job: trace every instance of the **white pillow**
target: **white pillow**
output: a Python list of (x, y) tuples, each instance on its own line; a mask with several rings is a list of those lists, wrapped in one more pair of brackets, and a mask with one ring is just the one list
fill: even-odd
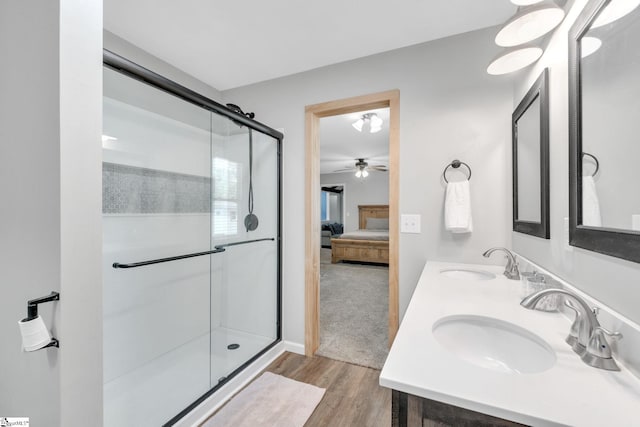
[(389, 219), (387, 218), (366, 218), (366, 229), (371, 230), (388, 230), (389, 228)]

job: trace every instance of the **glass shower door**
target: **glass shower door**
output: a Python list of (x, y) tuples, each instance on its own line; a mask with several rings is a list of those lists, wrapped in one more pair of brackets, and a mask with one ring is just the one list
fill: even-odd
[(116, 60), (106, 53), (108, 67), (104, 70), (103, 143), (104, 426), (154, 426), (173, 423), (280, 340), (280, 142), (281, 134), (258, 123), (247, 121), (212, 101), (203, 98), (121, 58)]
[(212, 246), (224, 248), (225, 252), (212, 257), (211, 377), (214, 385), (245, 365), (278, 338), (278, 233), (279, 229), (278, 164), (278, 145), (276, 139), (214, 114), (213, 118), (212, 159), (213, 180), (212, 189)]
[[(165, 423), (211, 388), (210, 365), (211, 258), (216, 254), (134, 267), (128, 264), (211, 250), (211, 115), (208, 111), (109, 69), (104, 70), (103, 170), (104, 320), (104, 425), (109, 426), (157, 426)], [(113, 263), (122, 264), (114, 269)]]

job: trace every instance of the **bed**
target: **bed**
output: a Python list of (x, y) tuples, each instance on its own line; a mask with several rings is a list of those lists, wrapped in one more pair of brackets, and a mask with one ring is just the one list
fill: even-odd
[(342, 261), (351, 261), (389, 264), (389, 234), (388, 229), (389, 205), (359, 205), (359, 230), (343, 234), (340, 238), (331, 238), (331, 245), (332, 263), (336, 263)]

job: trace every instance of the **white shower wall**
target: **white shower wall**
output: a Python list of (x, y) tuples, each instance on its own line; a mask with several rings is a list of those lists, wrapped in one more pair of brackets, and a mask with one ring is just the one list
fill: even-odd
[[(276, 338), (277, 297), (275, 284), (277, 283), (277, 240), (228, 247), (226, 252), (212, 257), (212, 314), (212, 328), (222, 327), (255, 335)], [(238, 223), (237, 234), (223, 238), (214, 236), (214, 244), (218, 245), (230, 242), (277, 237), (278, 212), (277, 207), (277, 153), (273, 138), (257, 132), (253, 132), (253, 162), (254, 214), (259, 218), (259, 227), (254, 231), (246, 231), (243, 224), (244, 218), (248, 212), (248, 193), (249, 177), (248, 158), (249, 154), (247, 133), (229, 136), (226, 141), (216, 141), (213, 145), (213, 157), (219, 156), (242, 165), (241, 181), (242, 185), (238, 202)]]
[[(113, 269), (113, 262), (128, 263), (209, 250), (209, 213), (135, 213), (103, 214), (104, 340), (104, 379), (105, 383), (140, 368), (154, 359), (208, 332), (209, 328), (209, 261), (206, 257), (181, 260), (179, 267), (172, 263), (159, 264), (133, 269)], [(103, 141), (103, 162), (153, 170), (206, 177), (210, 177), (210, 114), (194, 106), (184, 106), (182, 101), (169, 103), (190, 109), (192, 123), (196, 122), (199, 126), (190, 125), (115, 99), (104, 97), (103, 120), (104, 135), (117, 139)], [(116, 194), (117, 200), (103, 200), (103, 212), (113, 205), (119, 211), (132, 210), (133, 198), (144, 197), (132, 190), (126, 194)], [(112, 71), (105, 71), (106, 93), (131, 82)], [(149, 88), (142, 87), (137, 100), (155, 92)], [(171, 100), (168, 95), (163, 94), (165, 99)]]
[(104, 379), (105, 383), (144, 365), (159, 356), (209, 332), (209, 257), (200, 257), (130, 269), (113, 269), (113, 262), (128, 263), (208, 250), (209, 244), (208, 236), (201, 230), (208, 230), (209, 214), (178, 215), (105, 215), (103, 219), (104, 261)]

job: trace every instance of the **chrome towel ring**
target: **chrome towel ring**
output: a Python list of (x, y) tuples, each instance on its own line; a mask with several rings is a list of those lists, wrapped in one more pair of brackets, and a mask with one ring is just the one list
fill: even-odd
[(468, 176), (468, 180), (470, 180), (472, 173), (471, 169), (468, 164), (459, 160), (456, 159), (446, 166), (444, 170), (442, 175), (445, 182), (449, 184), (449, 182), (446, 177), (446, 173), (449, 167), (456, 169), (463, 165), (467, 168), (469, 172)]

